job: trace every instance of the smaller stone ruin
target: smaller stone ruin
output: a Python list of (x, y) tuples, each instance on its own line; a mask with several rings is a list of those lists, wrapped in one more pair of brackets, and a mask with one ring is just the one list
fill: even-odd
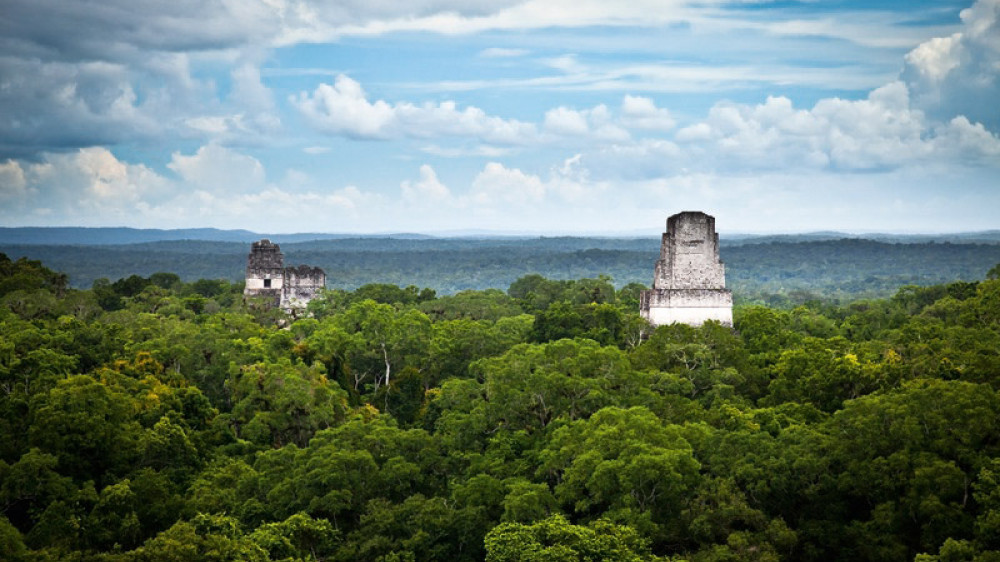
[(283, 262), (284, 258), (279, 246), (266, 238), (253, 243), (248, 257), (246, 273), (245, 297), (266, 297), (271, 305), (289, 311), (305, 308), (309, 301), (316, 297), (320, 289), (326, 287), (326, 274), (322, 268), (303, 265), (285, 268)]
[(660, 257), (656, 264), (652, 289), (640, 293), (640, 315), (655, 326), (677, 323), (699, 326), (710, 319), (732, 327), (732, 293), (725, 288), (725, 268), (719, 257), (719, 246), (714, 217), (701, 212), (688, 212), (672, 215), (667, 222), (667, 229), (662, 238)]

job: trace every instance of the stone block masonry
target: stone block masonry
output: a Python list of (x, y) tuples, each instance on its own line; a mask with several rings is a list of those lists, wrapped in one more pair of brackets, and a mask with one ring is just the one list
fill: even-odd
[(284, 257), (278, 245), (265, 239), (253, 243), (248, 258), (246, 272), (246, 283), (244, 293), (245, 297), (267, 297), (273, 305), (288, 311), (304, 308), (326, 285), (326, 274), (321, 268), (302, 265), (295, 267), (284, 268)]
[(732, 326), (732, 293), (725, 288), (725, 268), (719, 257), (719, 246), (714, 217), (701, 212), (688, 211), (672, 215), (667, 221), (667, 228), (662, 238), (660, 257), (656, 264), (652, 289), (643, 292), (640, 297), (640, 314), (654, 326), (676, 323), (681, 323), (698, 326), (709, 320), (714, 320), (728, 326)]

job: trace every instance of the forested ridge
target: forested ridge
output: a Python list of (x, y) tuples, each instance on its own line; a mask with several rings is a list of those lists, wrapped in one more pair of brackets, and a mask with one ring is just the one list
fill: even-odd
[(170, 560), (548, 560), (851, 560), (1000, 561), (1000, 265), (979, 263), (979, 280), (897, 288), (892, 297), (844, 302), (805, 298), (768, 308), (743, 295), (734, 313), (735, 331), (717, 324), (661, 327), (650, 333), (637, 314), (639, 283), (615, 287), (608, 276), (560, 280), (524, 274), (504, 289), (469, 290), (445, 295), (410, 285), (374, 284), (328, 291), (295, 318), (242, 298), (242, 284), (159, 272), (95, 281), (89, 290), (70, 289), (69, 278), (34, 261), (0, 256), (0, 556), (5, 560), (151, 561)]
[[(608, 275), (619, 288), (632, 282), (649, 283), (660, 246), (657, 238), (552, 238), (434, 239), (367, 238), (281, 243), (287, 265), (308, 264), (326, 269), (330, 288), (352, 290), (369, 283), (389, 283), (433, 288), (443, 295), (466, 290), (505, 289), (518, 278), (535, 273), (554, 279), (570, 280)], [(727, 281), (739, 301), (775, 305), (799, 304), (817, 298), (847, 302), (858, 298), (889, 297), (902, 285), (928, 285), (980, 279), (984, 264), (1000, 263), (1000, 243), (953, 243), (911, 237), (907, 243), (862, 239), (816, 239), (805, 236), (778, 237), (722, 241), (721, 256), (727, 267)], [(13, 258), (28, 257), (67, 274), (74, 288), (88, 288), (100, 278), (114, 279), (169, 271), (190, 282), (200, 279), (225, 279), (234, 282), (244, 279), (248, 244), (218, 241), (177, 240), (121, 245), (0, 245), (0, 250)]]

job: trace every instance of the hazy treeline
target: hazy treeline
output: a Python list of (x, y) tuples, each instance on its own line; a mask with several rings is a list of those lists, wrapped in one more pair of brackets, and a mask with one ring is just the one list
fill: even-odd
[[(389, 239), (367, 238), (281, 244), (288, 265), (307, 264), (325, 268), (331, 288), (351, 290), (368, 283), (428, 286), (443, 294), (472, 289), (505, 288), (521, 276), (534, 273), (556, 279), (591, 278), (608, 274), (618, 288), (633, 282), (650, 284), (660, 245), (657, 239), (565, 238), (503, 239)], [(1000, 261), (1000, 244), (893, 243), (851, 239), (790, 242), (785, 238), (783, 242), (723, 244), (721, 255), (727, 266), (727, 282), (741, 301), (780, 305), (800, 303), (818, 296), (845, 301), (858, 297), (890, 296), (898, 286), (909, 284), (926, 285), (981, 278), (984, 265)], [(72, 287), (88, 289), (97, 278), (117, 279), (133, 275), (148, 276), (159, 271), (175, 272), (184, 280), (210, 279), (243, 280), (248, 245), (228, 242), (166, 241), (153, 243), (115, 246), (10, 246), (2, 248), (8, 255), (39, 260), (68, 274)]]
[(380, 283), (326, 293), (297, 318), (242, 299), (239, 284), (213, 280), (184, 281), (173, 272), (101, 281), (88, 290), (69, 289), (66, 276), (34, 262), (0, 257), (0, 519), (0, 552), (5, 560), (181, 561), (194, 560), (692, 560), (986, 561), (1000, 559), (1000, 265), (989, 270), (986, 280), (899, 289), (891, 298), (836, 305), (815, 301), (783, 311), (753, 304), (736, 307), (736, 331), (718, 325), (661, 327), (651, 333), (636, 313), (639, 285), (613, 286), (606, 277), (564, 280), (524, 275), (508, 287), (441, 296), (431, 289)]

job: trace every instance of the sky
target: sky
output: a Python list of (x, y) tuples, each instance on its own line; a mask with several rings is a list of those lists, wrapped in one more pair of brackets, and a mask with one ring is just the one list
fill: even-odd
[(157, 228), (241, 228), (260, 232), (421, 233), (658, 234), (672, 213), (697, 209), (713, 215), (722, 234), (837, 230), (851, 232), (957, 232), (1000, 228), (1000, 0), (406, 0), (0, 0), (0, 226), (123, 226)]

